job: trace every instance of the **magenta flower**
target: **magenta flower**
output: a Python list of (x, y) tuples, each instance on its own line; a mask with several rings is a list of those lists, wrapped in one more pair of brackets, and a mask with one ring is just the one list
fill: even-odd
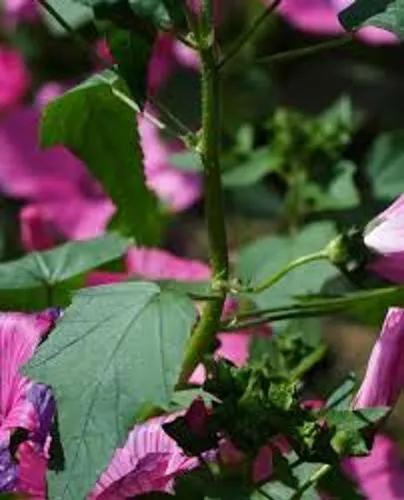
[(355, 409), (374, 407), (393, 406), (396, 402), (404, 383), (404, 309), (395, 308), (391, 308), (388, 312), (380, 335), (371, 353), (364, 379), (360, 388), (354, 400), (353, 405)]
[(375, 254), (368, 267), (370, 270), (387, 279), (393, 282), (400, 283), (404, 282), (404, 195), (401, 195), (391, 206), (373, 220), (366, 229), (364, 239), (365, 245)]
[(124, 447), (117, 450), (110, 464), (97, 483), (94, 489), (89, 496), (89, 500), (124, 500), (131, 497), (152, 492), (171, 492), (176, 477), (198, 466), (198, 459), (187, 457), (174, 440), (169, 437), (162, 429), (162, 425), (173, 420), (178, 415), (172, 415), (153, 419), (143, 424), (136, 425), (130, 434)]
[(168, 34), (164, 34), (159, 37), (154, 47), (153, 54), (149, 64), (148, 79), (148, 92), (153, 93), (161, 87), (175, 71), (179, 65), (192, 70), (199, 70), (199, 58), (198, 53), (175, 39)]
[(4, 112), (21, 102), (30, 87), (31, 81), (31, 77), (22, 57), (17, 51), (2, 46), (0, 49), (0, 111)]
[(173, 167), (170, 162), (170, 155), (179, 150), (178, 144), (164, 142), (160, 137), (158, 129), (152, 124), (144, 118), (139, 118), (139, 130), (144, 153), (144, 161), (147, 180), (149, 186), (170, 209), (175, 212), (181, 211), (193, 205), (201, 197), (202, 184), (200, 176), (196, 174), (181, 172)]
[(20, 22), (32, 22), (37, 20), (39, 15), (38, 6), (37, 2), (34, 0), (4, 0), (3, 5), (3, 10), (6, 16), (7, 23), (14, 24)]
[[(338, 20), (338, 13), (348, 6), (353, 0), (282, 0), (280, 7), (280, 12), (285, 18), (289, 22), (299, 30), (316, 35), (338, 35), (345, 32)], [(391, 33), (376, 27), (367, 27), (360, 30), (358, 34), (358, 38), (370, 44), (384, 44), (397, 42), (397, 38)]]
[(351, 458), (344, 461), (344, 468), (348, 475), (358, 483), (362, 492), (368, 500), (402, 500), (404, 497), (404, 464), (400, 456), (399, 451), (392, 440), (385, 436), (381, 435), (376, 435), (373, 447), (369, 456), (365, 457)]
[[(0, 313), (0, 491), (18, 492), (29, 494), (34, 498), (45, 499), (45, 479), (46, 467), (45, 444), (53, 417), (55, 408), (55, 403), (49, 388), (39, 384), (34, 383), (20, 374), (19, 370), (32, 356), (37, 346), (53, 325), (56, 318), (56, 312), (50, 311), (42, 314)], [(11, 436), (16, 429), (25, 429), (28, 433), (28, 440), (18, 447), (17, 454), (18, 463), (10, 454), (9, 445)]]

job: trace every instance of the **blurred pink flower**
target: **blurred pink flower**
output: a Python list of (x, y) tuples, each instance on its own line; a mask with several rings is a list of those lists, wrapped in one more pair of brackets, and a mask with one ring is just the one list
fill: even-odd
[(0, 121), (0, 188), (6, 195), (25, 200), (30, 208), (36, 211), (37, 224), (42, 217), (45, 225), (52, 224), (55, 232), (61, 236), (74, 239), (83, 239), (96, 236), (103, 232), (114, 211), (113, 205), (104, 195), (99, 185), (90, 175), (84, 166), (70, 153), (62, 147), (56, 147), (46, 151), (40, 149), (37, 138), (39, 125), (40, 111), (37, 107), (15, 109)]
[(344, 461), (344, 468), (348, 475), (358, 483), (362, 492), (368, 500), (402, 500), (404, 497), (404, 464), (401, 458), (397, 447), (392, 440), (385, 436), (380, 434), (376, 436), (370, 455), (366, 457), (351, 458)]
[(34, 205), (28, 205), (20, 210), (20, 219), (21, 241), (24, 248), (28, 251), (41, 251), (49, 249), (55, 245), (57, 236), (51, 222), (46, 220), (45, 219), (44, 215), (38, 207)]
[(169, 437), (162, 429), (162, 425), (174, 419), (177, 415), (171, 415), (150, 420), (144, 424), (136, 425), (129, 435), (124, 447), (116, 452), (110, 464), (97, 483), (94, 489), (89, 496), (89, 500), (122, 500), (139, 495), (157, 491), (164, 492), (171, 492), (175, 478), (192, 469), (198, 465), (198, 459), (187, 457), (174, 440)]
[(199, 67), (199, 60), (198, 53), (175, 39), (168, 34), (164, 34), (159, 37), (154, 47), (152, 57), (150, 61), (148, 75), (148, 88), (149, 92), (153, 93), (163, 85), (179, 65), (196, 71)]
[(3, 112), (8, 110), (22, 101), (30, 86), (31, 82), (31, 76), (20, 53), (12, 49), (2, 46), (0, 49), (0, 111)]
[(368, 226), (365, 231), (364, 241), (366, 246), (375, 253), (368, 266), (370, 270), (387, 279), (393, 282), (400, 283), (404, 281), (404, 195), (401, 195), (393, 204), (373, 220)]
[(34, 0), (4, 0), (3, 5), (3, 10), (6, 16), (6, 22), (13, 24), (21, 21), (24, 22), (32, 22), (38, 19), (39, 11), (37, 2)]
[(353, 407), (357, 409), (371, 407), (394, 406), (403, 387), (404, 383), (404, 309), (395, 308), (391, 308), (388, 312), (380, 335), (371, 353), (364, 379), (360, 388), (353, 402)]
[[(271, 445), (268, 445), (261, 448), (252, 462), (251, 479), (257, 483), (263, 482), (269, 479), (273, 471), (273, 449)], [(246, 455), (233, 445), (231, 441), (227, 439), (224, 439), (219, 443), (218, 458), (222, 465), (232, 468), (245, 465)]]
[[(53, 325), (57, 315), (52, 311), (40, 314), (0, 313), (0, 452), (0, 491), (16, 491), (29, 494), (34, 498), (45, 499), (45, 474), (46, 470), (45, 443), (53, 417), (55, 406), (54, 400), (48, 387), (34, 383), (20, 374), (19, 370), (32, 356), (37, 346)], [(17, 451), (18, 463), (15, 462), (8, 449), (11, 436), (16, 429), (23, 429), (27, 431), (29, 440), (19, 446)]]
[(174, 144), (170, 144), (162, 140), (159, 134), (157, 127), (142, 117), (138, 118), (139, 126), (139, 130), (144, 153), (144, 162), (147, 180), (149, 186), (168, 207), (175, 212), (184, 210), (194, 204), (201, 197), (201, 179), (199, 175), (190, 173), (185, 173), (181, 172), (172, 166), (170, 162), (170, 155), (179, 149)]
[[(298, 29), (316, 35), (338, 35), (344, 33), (344, 29), (339, 22), (337, 14), (351, 4), (354, 0), (283, 0), (279, 8), (280, 12), (285, 18), (289, 22)], [(370, 44), (384, 44), (397, 42), (397, 38), (391, 33), (376, 27), (367, 27), (360, 30), (358, 34), (358, 38)]]

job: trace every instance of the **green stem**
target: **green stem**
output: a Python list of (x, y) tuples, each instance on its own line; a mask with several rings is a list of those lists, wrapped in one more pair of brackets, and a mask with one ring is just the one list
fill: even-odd
[(297, 259), (291, 262), (285, 267), (265, 281), (249, 290), (247, 290), (251, 293), (260, 293), (275, 285), (277, 283), (285, 276), (290, 272), (295, 269), (310, 262), (328, 259), (328, 255), (327, 251), (323, 250), (322, 251), (307, 255)]
[(292, 381), (296, 381), (299, 380), (317, 364), (325, 357), (327, 350), (326, 345), (320, 345), (313, 353), (308, 356), (292, 371), (291, 378)]
[(282, 0), (274, 0), (254, 21), (250, 27), (243, 33), (230, 49), (228, 53), (224, 55), (222, 59), (218, 62), (218, 69), (222, 69), (226, 65), (236, 56), (249, 40), (253, 37), (256, 32), (260, 27), (274, 11), (278, 7)]
[(278, 53), (267, 56), (262, 57), (256, 60), (257, 63), (269, 64), (281, 62), (285, 62), (308, 56), (313, 55), (326, 50), (330, 50), (338, 48), (352, 42), (353, 40), (352, 33), (343, 37), (307, 47), (297, 49)]
[(226, 322), (219, 330), (223, 332), (231, 332), (249, 329), (269, 323), (290, 319), (305, 318), (309, 318), (315, 316), (327, 316), (331, 314), (331, 312), (337, 312), (337, 310), (326, 310), (319, 308), (315, 309), (305, 308), (307, 309), (299, 308), (292, 308), (292, 309), (283, 313), (268, 314), (248, 321), (232, 323), (233, 322)]
[[(202, 42), (200, 48), (200, 52), (202, 64), (202, 160), (204, 168), (205, 202), (205, 216), (207, 225), (210, 253), (210, 261), (212, 272), (212, 287), (217, 297), (205, 304), (199, 321), (187, 347), (178, 385), (182, 386), (186, 384), (190, 376), (205, 354), (214, 349), (215, 335), (219, 329), (222, 312), (226, 296), (226, 289), (219, 284), (228, 281), (229, 274), (228, 251), (225, 225), (220, 162), (219, 158), (220, 150), (220, 85), (214, 46), (211, 42), (206, 44)], [(213, 26), (212, 0), (204, 0), (203, 4), (205, 16), (209, 16), (211, 26)]]

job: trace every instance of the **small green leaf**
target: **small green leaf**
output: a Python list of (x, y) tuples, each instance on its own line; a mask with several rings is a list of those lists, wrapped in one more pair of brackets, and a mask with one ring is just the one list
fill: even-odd
[(194, 152), (188, 151), (184, 151), (186, 152), (175, 153), (171, 155), (170, 160), (171, 164), (176, 168), (183, 171), (188, 172), (202, 172), (203, 168), (202, 162), (199, 155)]
[(349, 408), (356, 385), (356, 378), (354, 374), (352, 374), (347, 377), (337, 389), (329, 396), (326, 403), (326, 407), (329, 408), (330, 407), (337, 410), (345, 410)]
[(404, 160), (404, 130), (397, 130), (390, 132), (384, 133), (376, 139), (367, 157), (366, 164), (368, 173), (372, 182), (373, 191), (376, 197), (383, 200), (390, 200), (400, 194), (404, 191), (404, 181), (402, 168)]
[(402, 39), (404, 36), (404, 0), (356, 0), (355, 2), (340, 13), (339, 17), (342, 24), (349, 32), (367, 26), (373, 26), (388, 30), (394, 33)]
[(45, 308), (53, 305), (64, 306), (68, 304), (72, 290), (82, 286), (82, 279), (77, 279), (84, 273), (123, 256), (130, 244), (131, 241), (116, 234), (108, 234), (105, 236), (82, 242), (70, 242), (48, 251), (31, 253), (19, 259), (0, 264), (0, 309), (5, 310), (15, 309), (30, 310), (36, 310)]
[(335, 434), (331, 441), (332, 446), (338, 454), (345, 456), (361, 456), (366, 455), (369, 451), (369, 436), (365, 431), (373, 429), (389, 412), (391, 408), (371, 408), (360, 410), (336, 410), (334, 409), (327, 411), (325, 415), (328, 425), (335, 428)]
[(54, 390), (58, 407), (60, 437), (64, 448), (65, 469), (57, 473), (50, 473), (50, 499), (74, 500), (85, 498), (108, 463), (115, 449), (122, 445), (138, 411), (148, 403), (163, 407), (170, 403), (178, 376), (185, 346), (196, 317), (195, 308), (189, 299), (177, 293), (162, 290), (153, 283), (131, 282), (112, 286), (103, 286), (80, 291), (47, 341), (41, 347), (25, 371), (31, 378), (50, 385)]
[(63, 145), (70, 149), (75, 155), (85, 162), (90, 171), (100, 182), (117, 207), (113, 225), (124, 234), (134, 236), (138, 244), (154, 244), (159, 238), (160, 224), (157, 199), (149, 190), (146, 185), (141, 152), (135, 117), (132, 109), (115, 95), (114, 89), (122, 87), (117, 77), (110, 72), (106, 72), (101, 75), (96, 75), (49, 104), (43, 115), (41, 129), (41, 143), (46, 148), (57, 145)]
[(276, 164), (271, 159), (270, 151), (266, 148), (262, 148), (255, 151), (247, 160), (232, 168), (225, 170), (222, 175), (223, 185), (228, 188), (247, 186), (255, 184), (268, 174), (276, 169)]

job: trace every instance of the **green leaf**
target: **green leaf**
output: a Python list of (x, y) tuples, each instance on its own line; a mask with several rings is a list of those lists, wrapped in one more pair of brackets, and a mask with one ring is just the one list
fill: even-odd
[[(243, 282), (255, 285), (276, 273), (290, 262), (305, 255), (322, 250), (333, 237), (335, 233), (331, 224), (325, 223), (319, 223), (308, 226), (294, 237), (267, 237), (256, 242), (241, 250), (236, 267), (236, 273)], [(318, 292), (326, 279), (336, 273), (334, 267), (326, 261), (322, 261), (308, 264), (290, 273), (276, 285), (260, 294), (252, 295), (253, 299), (260, 308), (274, 307), (285, 304), (291, 297), (308, 293), (314, 293)]]
[(389, 200), (401, 194), (404, 190), (403, 164), (404, 160), (404, 130), (397, 130), (385, 133), (378, 137), (374, 143), (367, 157), (366, 163), (368, 174), (371, 180), (375, 196), (380, 199)]
[[(364, 500), (365, 498), (358, 490), (358, 486), (347, 476), (343, 472), (340, 467), (334, 464), (327, 474), (319, 480), (319, 489), (324, 492), (328, 493), (333, 498), (340, 498), (346, 500)], [(322, 498), (324, 498), (323, 494)]]
[(163, 291), (153, 283), (131, 282), (112, 286), (103, 286), (81, 291), (74, 297), (72, 305), (68, 308), (47, 342), (43, 344), (25, 371), (31, 378), (53, 386), (58, 406), (60, 436), (64, 447), (65, 471), (50, 474), (50, 498), (75, 500), (85, 498), (112, 456), (114, 450), (122, 445), (138, 411), (148, 403), (163, 407), (170, 402), (179, 373), (186, 343), (196, 316), (192, 302), (184, 296), (170, 291)]
[(337, 410), (345, 410), (349, 408), (351, 403), (352, 398), (356, 385), (356, 378), (354, 374), (350, 374), (342, 383), (328, 398), (326, 403), (326, 407), (331, 407)]
[(101, 265), (119, 258), (125, 253), (131, 241), (116, 234), (107, 234), (106, 236), (82, 242), (70, 242), (48, 251), (31, 253), (19, 259), (0, 264), (0, 309), (6, 309), (39, 310), (53, 305), (64, 306), (68, 304), (72, 289), (82, 286), (82, 279), (77, 279), (84, 273)]
[(235, 167), (226, 170), (222, 175), (223, 185), (228, 188), (247, 186), (255, 184), (268, 174), (276, 169), (276, 164), (271, 160), (271, 156), (268, 148), (263, 148), (257, 150), (245, 161)]
[(373, 26), (385, 29), (394, 33), (402, 39), (404, 36), (404, 0), (356, 0), (354, 3), (340, 13), (339, 18), (344, 27), (349, 31), (353, 31), (365, 26)]
[(117, 12), (122, 8), (126, 8), (129, 5), (135, 15), (139, 17), (153, 22), (158, 28), (168, 28), (174, 25), (178, 27), (183, 27), (185, 23), (184, 4), (184, 0), (72, 0), (78, 3), (91, 7), (97, 11), (103, 13), (108, 18), (108, 13)]
[(175, 153), (171, 155), (170, 159), (170, 163), (176, 168), (183, 171), (188, 172), (203, 172), (203, 167), (202, 162), (200, 157), (197, 153), (190, 151), (184, 151), (186, 152)]
[(149, 62), (152, 52), (154, 39), (142, 36), (137, 32), (115, 28), (107, 31), (107, 39), (113, 56), (118, 66), (119, 72), (121, 76), (125, 81), (133, 97), (137, 103), (142, 106), (145, 104), (147, 92), (147, 78)]
[[(266, 493), (276, 500), (292, 500), (296, 498), (296, 491), (306, 483), (310, 479), (313, 474), (321, 468), (324, 464), (312, 463), (304, 463), (287, 470), (286, 467), (283, 473), (276, 476), (277, 480), (271, 481), (262, 487), (262, 491)], [(309, 500), (320, 500), (320, 496), (313, 486), (305, 491), (298, 499)], [(289, 466), (298, 460), (298, 456), (293, 451), (284, 457), (288, 462)], [(251, 498), (254, 500), (263, 499), (267, 498), (258, 493)], [(291, 473), (293, 475), (293, 479), (289, 477)], [(279, 472), (279, 467), (276, 471)]]
[(327, 411), (325, 415), (328, 425), (335, 428), (335, 434), (332, 439), (331, 443), (336, 452), (344, 456), (361, 456), (366, 455), (369, 451), (368, 435), (366, 435), (365, 431), (374, 429), (375, 425), (379, 423), (389, 412), (391, 408), (370, 408), (361, 410), (336, 410), (334, 409)]
[(151, 245), (158, 240), (160, 225), (157, 200), (146, 186), (142, 162), (142, 156), (136, 122), (133, 111), (126, 103), (116, 97), (114, 90), (119, 84), (117, 77), (109, 72), (96, 75), (49, 104), (42, 117), (41, 134), (42, 145), (46, 148), (57, 145), (63, 145), (70, 149), (75, 155), (85, 162), (92, 174), (99, 180), (117, 208), (113, 226), (126, 235), (134, 236), (139, 244)]
[[(48, 0), (48, 2), (72, 28), (78, 28), (91, 20), (93, 16), (91, 11), (88, 7), (81, 5), (74, 0)], [(65, 29), (49, 14), (43, 9), (42, 9), (45, 21), (50, 30), (57, 35), (61, 35), (66, 36), (67, 34)]]
[(167, 9), (165, 0), (129, 0), (129, 3), (134, 13), (140, 17), (148, 18), (152, 20), (157, 26), (161, 27), (170, 26), (170, 15)]
[(356, 172), (356, 167), (352, 162), (345, 160), (341, 160), (335, 167), (335, 177), (326, 190), (320, 184), (314, 183), (307, 183), (304, 188), (304, 196), (314, 203), (315, 210), (335, 210), (352, 209), (360, 204), (359, 194), (354, 183), (354, 176)]

